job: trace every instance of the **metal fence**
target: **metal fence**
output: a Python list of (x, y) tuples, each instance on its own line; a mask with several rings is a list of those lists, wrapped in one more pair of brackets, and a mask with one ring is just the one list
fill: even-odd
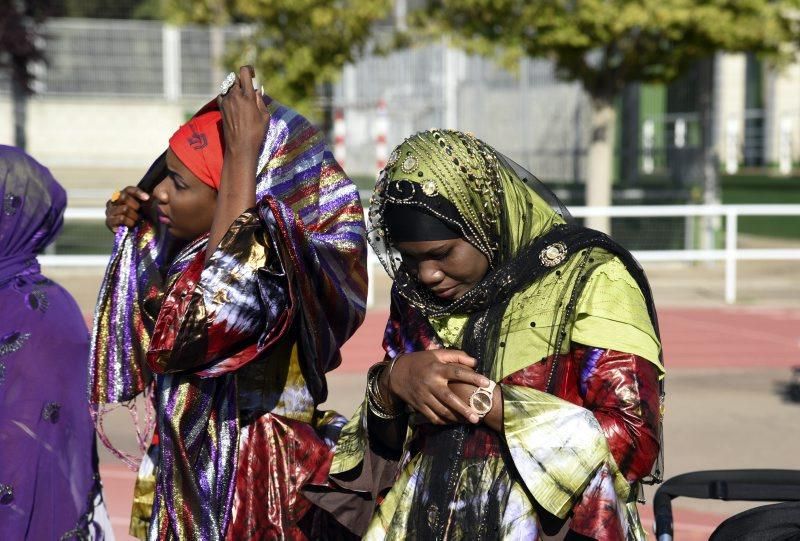
[[(800, 205), (782, 205), (665, 205), (598, 207), (572, 207), (570, 211), (574, 217), (605, 216), (613, 218), (618, 224), (624, 220), (643, 220), (647, 231), (636, 231), (634, 236), (650, 236), (657, 239), (659, 235), (653, 235), (653, 223), (658, 220), (672, 220), (677, 229), (684, 237), (684, 244), (678, 246), (666, 244), (648, 246), (643, 249), (632, 250), (635, 257), (643, 262), (664, 262), (725, 261), (725, 302), (735, 303), (737, 295), (737, 262), (760, 260), (800, 260), (800, 248), (796, 248), (797, 243), (786, 242), (784, 246), (765, 248), (740, 248), (738, 244), (739, 234), (739, 218), (744, 216), (785, 217), (800, 217)], [(691, 234), (693, 218), (725, 219), (724, 238), (720, 247), (697, 248), (697, 236)], [(61, 254), (51, 253), (39, 257), (41, 264), (52, 267), (104, 267), (108, 260), (108, 255), (86, 254)], [(94, 235), (105, 235), (105, 243), (110, 245), (110, 236), (101, 225), (105, 219), (105, 211), (101, 208), (68, 208), (65, 215), (66, 225), (91, 223), (95, 225)], [(370, 249), (369, 272), (371, 278), (380, 264)], [(615, 233), (614, 237), (630, 248), (634, 235), (627, 239)], [(374, 293), (370, 290), (369, 299), (373, 299)]]
[[(585, 178), (591, 109), (589, 99), (577, 84), (560, 81), (550, 60), (523, 59), (514, 71), (506, 70), (490, 59), (470, 55), (441, 43), (413, 47), (384, 56), (369, 56), (346, 68), (334, 89), (333, 106), (343, 111), (347, 170), (354, 175), (374, 176), (377, 164), (375, 127), (383, 102), (389, 123), (385, 143), (389, 149), (410, 133), (435, 126), (472, 131), (548, 181), (580, 182)], [(35, 88), (43, 97), (54, 96), (122, 98), (137, 97), (163, 101), (197, 101), (214, 94), (223, 75), (224, 54), (250, 31), (245, 25), (216, 28), (194, 26), (174, 27), (157, 21), (54, 19), (47, 23), (45, 40), (48, 62), (35, 68), (39, 79)], [(632, 149), (637, 175), (660, 175), (694, 182), (702, 176), (700, 124), (697, 111), (666, 111), (662, 114), (645, 114), (623, 101), (620, 117), (637, 119), (618, 146), (621, 156)], [(720, 161), (730, 173), (740, 166), (777, 166), (781, 172), (789, 173), (800, 154), (800, 110), (770, 112), (765, 109), (748, 109), (735, 117), (716, 120)], [(690, 94), (698, 90), (686, 82), (681, 92)], [(9, 91), (7, 78), (0, 82), (0, 93)]]
[(514, 73), (503, 69), (490, 59), (472, 56), (441, 44), (434, 44), (393, 53), (385, 57), (370, 57), (346, 68), (334, 95), (334, 106), (344, 112), (346, 139), (346, 169), (356, 174), (374, 174), (376, 164), (374, 127), (381, 112), (379, 104), (385, 103), (388, 119), (387, 142), (389, 149), (411, 133), (436, 126), (471, 131), (533, 171), (542, 179), (573, 182), (585, 177), (585, 157), (588, 145), (590, 112), (588, 99), (578, 85), (558, 80), (551, 61), (524, 59)]
[[(381, 100), (387, 105), (389, 131), (386, 143), (391, 147), (410, 133), (435, 126), (456, 128), (475, 132), (546, 179), (575, 180), (583, 177), (588, 136), (588, 101), (577, 85), (558, 81), (550, 62), (543, 60), (522, 60), (516, 74), (501, 68), (490, 59), (470, 56), (439, 43), (396, 52), (387, 56), (370, 56), (346, 68), (334, 91), (333, 106), (345, 112), (347, 169), (355, 175), (374, 175), (376, 163), (374, 128)], [(165, 101), (196, 100), (214, 94), (223, 75), (224, 54), (249, 32), (245, 25), (216, 28), (189, 26), (179, 28), (154, 21), (55, 19), (46, 24), (45, 39), (48, 62), (34, 68), (38, 78), (34, 89), (42, 96), (125, 98), (136, 97)], [(0, 84), (0, 92), (9, 92), (7, 79)]]
[[(247, 26), (216, 28), (189, 26), (179, 28), (154, 21), (75, 19), (55, 19), (48, 22), (44, 32), (47, 57), (47, 63), (35, 66), (36, 79), (35, 90), (43, 95), (148, 97), (170, 100), (185, 98), (205, 97), (216, 92), (222, 71), (222, 61), (227, 47), (243, 37), (249, 31)], [(9, 84), (5, 81), (3, 87), (7, 91)]]

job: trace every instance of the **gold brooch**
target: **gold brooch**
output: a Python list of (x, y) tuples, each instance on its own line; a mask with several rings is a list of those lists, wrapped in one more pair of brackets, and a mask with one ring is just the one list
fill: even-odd
[(416, 169), (418, 164), (417, 160), (412, 154), (406, 157), (401, 166), (403, 172), (407, 173), (411, 173)]
[(540, 262), (546, 267), (553, 267), (563, 262), (567, 255), (567, 248), (565, 244), (560, 242), (558, 242), (548, 246), (541, 251), (539, 255)]
[(438, 194), (438, 190), (436, 185), (433, 180), (426, 180), (422, 185), (422, 190), (425, 195), (429, 197), (433, 197)]

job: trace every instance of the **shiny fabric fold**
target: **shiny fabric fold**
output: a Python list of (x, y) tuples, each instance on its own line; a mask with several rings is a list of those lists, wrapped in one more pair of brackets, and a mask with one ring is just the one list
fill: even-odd
[(212, 377), (232, 372), (252, 361), (286, 332), (295, 312), (285, 293), (285, 278), (278, 261), (273, 263), (280, 270), (275, 273), (268, 272), (271, 243), (260, 222), (260, 218), (252, 211), (247, 211), (236, 219), (208, 261), (203, 250), (195, 252), (190, 262), (174, 281), (162, 303), (147, 354), (148, 365), (153, 374), (194, 373), (201, 377)]
[[(256, 356), (275, 343), (264, 336), (280, 337), (288, 325), (276, 325), (275, 317), (284, 314), (283, 282), (261, 284), (265, 276), (257, 272), (267, 265), (269, 245), (256, 215), (246, 211), (231, 227), (206, 265), (205, 242), (194, 242), (190, 263), (172, 280), (160, 310), (147, 356), (149, 368), (156, 376), (156, 403), (159, 450), (157, 479), (149, 538), (154, 539), (223, 539), (231, 515), (240, 426), (235, 370), (254, 360)], [(261, 309), (271, 303), (275, 309)]]
[[(208, 261), (203, 258), (204, 237), (176, 256), (181, 267), (164, 271), (170, 244), (146, 221), (131, 230), (120, 229), (99, 297), (94, 329), (90, 397), (94, 404), (127, 400), (154, 379), (159, 439), (153, 512), (149, 535), (151, 539), (223, 539), (228, 531), (235, 501), (240, 434), (245, 425), (277, 408), (307, 423), (313, 419), (315, 405), (326, 400), (325, 373), (340, 363), (339, 348), (364, 319), (366, 292), (366, 251), (363, 215), (357, 189), (336, 163), (320, 132), (297, 113), (265, 97), (270, 120), (258, 166), (255, 207), (238, 218)], [(269, 386), (254, 394), (247, 390), (252, 379), (277, 370)], [(290, 353), (282, 346), (288, 339), (298, 342)]]
[(238, 467), (242, 473), (237, 480), (237, 499), (233, 506), (235, 513), (226, 537), (231, 540), (252, 539), (303, 539), (306, 535), (299, 523), (310, 510), (311, 502), (304, 497), (300, 489), (305, 485), (324, 483), (331, 458), (330, 450), (310, 424), (268, 413), (249, 426), (242, 435), (243, 442), (240, 448)]
[(503, 384), (502, 389), (504, 408), (504, 436), (512, 459), (521, 479), (537, 503), (552, 514), (560, 518), (565, 518), (583, 492), (588, 482), (598, 469), (604, 465), (610, 465), (611, 475), (618, 498), (626, 500), (630, 492), (630, 487), (611, 459), (606, 440), (598, 422), (590, 410), (570, 403), (553, 395), (529, 388)]
[(156, 402), (160, 454), (149, 538), (162, 540), (177, 539), (222, 540), (231, 512), (239, 427), (236, 400), (236, 386), (232, 384), (234, 375), (227, 375), (215, 378), (202, 378), (194, 376), (158, 375)]
[(318, 402), (324, 402), (328, 394), (324, 374), (341, 363), (339, 349), (361, 323), (365, 315), (367, 286), (365, 229), (363, 222), (363, 211), (356, 187), (345, 175), (324, 142), (324, 136), (295, 113), (282, 119), (281, 146), (266, 163), (257, 188), (261, 217), (268, 227), (273, 238), (282, 239), (275, 246), (284, 264), (292, 296), (297, 298), (299, 309), (299, 336), (309, 390)]
[(153, 226), (146, 221), (134, 229), (120, 228), (117, 233), (114, 246), (100, 290), (100, 294), (95, 310), (91, 346), (91, 357), (88, 392), (90, 404), (118, 403), (130, 400), (145, 389), (148, 377), (143, 367), (156, 314), (148, 314), (142, 310), (144, 299), (149, 293), (159, 295), (163, 280), (157, 264), (158, 250)]

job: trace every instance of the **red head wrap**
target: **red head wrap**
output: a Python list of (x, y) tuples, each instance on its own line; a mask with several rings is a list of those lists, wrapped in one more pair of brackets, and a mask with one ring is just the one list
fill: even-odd
[(169, 146), (179, 160), (200, 180), (214, 189), (219, 191), (222, 171), (224, 149), (222, 119), (219, 110), (202, 111), (177, 130), (169, 140)]

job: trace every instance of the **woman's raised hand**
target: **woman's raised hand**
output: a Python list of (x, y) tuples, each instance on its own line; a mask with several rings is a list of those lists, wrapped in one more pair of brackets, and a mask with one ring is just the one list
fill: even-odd
[(138, 222), (141, 217), (141, 207), (149, 201), (151, 196), (139, 188), (134, 186), (129, 186), (118, 192), (106, 204), (106, 218), (105, 223), (107, 228), (115, 233), (120, 226), (132, 227)]
[(222, 115), (226, 156), (240, 156), (244, 159), (256, 161), (260, 150), (269, 121), (269, 114), (263, 100), (261, 91), (256, 91), (253, 87), (254, 70), (252, 66), (241, 66), (236, 82), (224, 95), (220, 95), (217, 100)]
[(482, 387), (488, 385), (489, 380), (473, 370), (476, 360), (460, 350), (440, 349), (403, 354), (397, 361), (389, 377), (389, 390), (407, 404), (434, 424), (439, 425), (462, 422), (478, 423), (480, 419), (475, 411), (456, 395), (447, 384), (451, 382), (460, 382)]
[(239, 71), (239, 75), (229, 89), (216, 100), (222, 114), (223, 136), (225, 148), (222, 172), (216, 207), (206, 251), (207, 259), (211, 257), (233, 222), (246, 210), (256, 206), (256, 170), (259, 155), (269, 123), (269, 114), (263, 101), (261, 93), (254, 90), (253, 85), (254, 69), (250, 66), (242, 66)]

